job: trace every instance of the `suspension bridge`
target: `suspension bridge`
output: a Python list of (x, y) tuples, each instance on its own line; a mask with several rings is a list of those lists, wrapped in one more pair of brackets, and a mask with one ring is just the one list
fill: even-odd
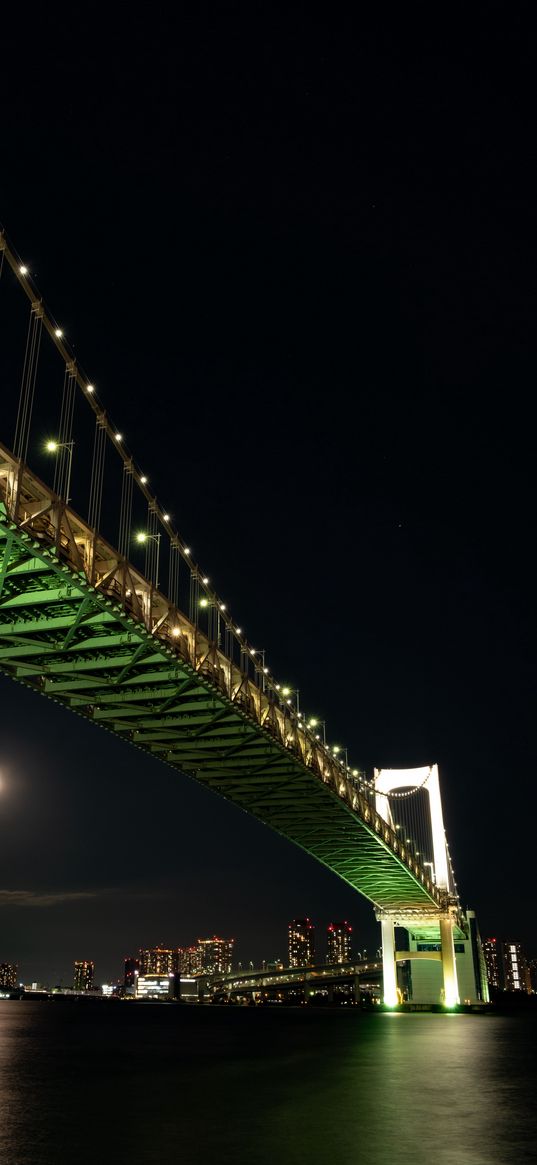
[[(0, 365), (3, 397), (19, 395), (12, 437), (2, 431), (0, 449), (0, 670), (232, 801), (316, 858), (371, 902), (382, 925), (385, 1002), (394, 1006), (398, 999), (395, 925), (429, 940), (431, 958), (442, 963), (442, 1000), (450, 1006), (459, 1000), (455, 943), (469, 941), (468, 925), (460, 906), (444, 830), (437, 766), (408, 771), (376, 770), (372, 778), (350, 764), (346, 753), (327, 744), (324, 724), (300, 710), (297, 693), (275, 679), (262, 652), (251, 645), (152, 491), (148, 479), (73, 352), (61, 326), (48, 309), (29, 270), (6, 237), (0, 233), (0, 308), (11, 321), (12, 296), (17, 296), (16, 320), (5, 328)], [(40, 392), (45, 393), (47, 418), (56, 392), (57, 428), (49, 437), (39, 416)], [(50, 484), (35, 473), (35, 449), (54, 467)], [(134, 564), (136, 554), (144, 554), (143, 570)], [(406, 951), (408, 959), (425, 953)]]

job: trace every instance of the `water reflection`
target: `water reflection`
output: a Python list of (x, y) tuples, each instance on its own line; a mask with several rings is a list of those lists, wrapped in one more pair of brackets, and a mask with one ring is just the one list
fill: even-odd
[(532, 1160), (537, 1129), (533, 1107), (536, 1073), (533, 1048), (537, 1025), (517, 1018), (428, 1015), (366, 1015), (336, 1011), (141, 1008), (110, 1004), (89, 1005), (0, 1003), (0, 1159), (3, 1165), (95, 1165), (106, 1160), (173, 1165), (195, 1157), (197, 1165), (208, 1161), (324, 1165), (332, 1161), (360, 1165), (431, 1165), (493, 1165)]

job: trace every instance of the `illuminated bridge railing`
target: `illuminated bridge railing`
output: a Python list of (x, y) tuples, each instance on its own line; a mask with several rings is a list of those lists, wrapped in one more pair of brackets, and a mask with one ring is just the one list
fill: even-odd
[(310, 986), (321, 988), (325, 985), (340, 982), (346, 982), (365, 975), (382, 976), (382, 963), (378, 961), (369, 961), (363, 960), (355, 963), (314, 965), (305, 967), (290, 967), (279, 970), (255, 970), (231, 972), (208, 976), (208, 982), (215, 992), (239, 993), (243, 991), (258, 991), (262, 989), (291, 988), (295, 985), (301, 986), (306, 983)]
[[(251, 659), (237, 663), (216, 640), (212, 640), (151, 582), (7, 449), (0, 445), (0, 505), (4, 510), (7, 539), (26, 533), (36, 549), (49, 556), (76, 580), (83, 581), (104, 597), (106, 603), (134, 626), (142, 625), (168, 657), (177, 659), (203, 682), (225, 697), (241, 716), (254, 724), (326, 786), (364, 822), (369, 830), (422, 887), (433, 909), (443, 907), (443, 894), (432, 882), (426, 870), (375, 810), (373, 790), (362, 774), (355, 776), (318, 740), (296, 710), (281, 699), (259, 664), (254, 663), (254, 675), (248, 675)], [(37, 592), (26, 596), (26, 601), (40, 602)], [(6, 582), (6, 564), (1, 582)]]

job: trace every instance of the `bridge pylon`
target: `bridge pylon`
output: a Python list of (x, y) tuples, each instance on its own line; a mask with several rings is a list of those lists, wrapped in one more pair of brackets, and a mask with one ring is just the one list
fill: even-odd
[[(441, 962), (442, 984), (439, 999), (429, 999), (430, 1003), (442, 1002), (448, 1008), (460, 1003), (454, 939), (454, 931), (464, 929), (445, 833), (437, 764), (413, 769), (375, 769), (374, 780), (376, 809), (385, 822), (395, 831), (404, 830), (401, 841), (422, 858), (427, 853), (434, 880), (442, 895), (440, 909), (413, 911), (390, 909), (377, 909), (377, 918), (381, 923), (385, 1006), (394, 1007), (400, 1000), (397, 979), (397, 963), (415, 958)], [(416, 950), (396, 951), (395, 926), (404, 927), (416, 939)], [(396, 815), (404, 824), (395, 820)]]

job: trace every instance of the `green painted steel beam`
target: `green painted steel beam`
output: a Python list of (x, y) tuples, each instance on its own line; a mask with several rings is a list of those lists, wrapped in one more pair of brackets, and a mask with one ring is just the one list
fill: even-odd
[(46, 545), (7, 520), (0, 505), (0, 669), (108, 729), (155, 758), (163, 760), (249, 812), (297, 844), (380, 907), (439, 909), (420, 879), (374, 829), (374, 814), (363, 799), (355, 798), (356, 807), (322, 780), (321, 776), (301, 759), (299, 752), (285, 746), (206, 676), (202, 675), (171, 646), (154, 635), (118, 601), (97, 588)]

